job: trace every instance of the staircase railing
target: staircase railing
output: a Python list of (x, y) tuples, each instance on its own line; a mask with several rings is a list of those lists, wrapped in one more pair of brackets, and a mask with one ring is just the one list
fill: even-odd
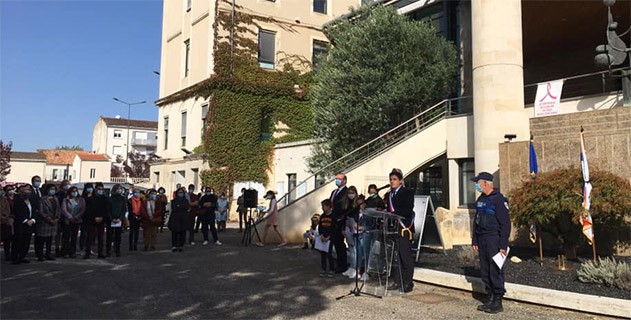
[[(332, 175), (338, 172), (348, 172), (392, 147), (446, 117), (457, 113), (455, 107), (463, 100), (471, 97), (461, 97), (453, 99), (446, 99), (426, 109), (409, 119), (343, 156), (324, 166), (302, 181), (278, 200), (283, 207), (318, 189), (333, 179)], [(299, 192), (300, 196), (296, 196)]]

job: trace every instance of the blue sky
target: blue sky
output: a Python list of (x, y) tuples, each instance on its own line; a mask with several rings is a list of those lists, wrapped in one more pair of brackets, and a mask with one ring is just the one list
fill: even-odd
[(33, 151), (39, 148), (53, 148), (58, 145), (79, 145), (89, 151), (92, 147), (92, 130), (100, 115), (112, 117), (116, 115), (127, 116), (127, 106), (114, 101), (113, 97), (130, 102), (146, 100), (146, 104), (132, 107), (132, 119), (157, 120), (157, 108), (153, 103), (158, 97), (159, 78), (153, 71), (159, 71), (162, 11), (162, 0), (124, 0), (96, 1), (89, 0), (43, 1), (0, 0), (0, 140), (13, 142), (13, 151)]

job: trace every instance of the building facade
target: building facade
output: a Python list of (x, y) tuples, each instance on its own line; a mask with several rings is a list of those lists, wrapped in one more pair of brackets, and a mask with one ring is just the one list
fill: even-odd
[(154, 121), (137, 120), (133, 120), (124, 119), (119, 117), (111, 118), (100, 116), (93, 130), (93, 138), (92, 151), (101, 154), (106, 154), (114, 162), (119, 157), (125, 160), (127, 151), (146, 155), (150, 155), (156, 152), (157, 142), (157, 134), (158, 122)]
[[(206, 168), (203, 160), (194, 153), (195, 149), (202, 144), (202, 135), (205, 130), (206, 117), (208, 113), (208, 100), (193, 98), (175, 103), (163, 103), (166, 99), (210, 77), (215, 67), (213, 54), (216, 38), (228, 35), (228, 31), (222, 29), (215, 24), (218, 14), (230, 14), (233, 9), (230, 2), (214, 0), (196, 1), (164, 1), (162, 35), (162, 44), (159, 99), (156, 103), (159, 107), (157, 153), (160, 159), (151, 166), (151, 183), (157, 186), (164, 186), (169, 194), (178, 182), (183, 185), (194, 184), (200, 188), (200, 172)], [(273, 70), (279, 67), (279, 63), (288, 56), (298, 56), (307, 61), (317, 63), (317, 54), (326, 50), (328, 43), (321, 29), (325, 23), (347, 12), (350, 7), (358, 7), (362, 0), (279, 0), (275, 1), (261, 0), (236, 0), (234, 10), (248, 14), (256, 19), (257, 29), (244, 34), (258, 41), (258, 60), (261, 68)]]
[(23, 152), (15, 151), (11, 153), (10, 160), (11, 170), (3, 184), (22, 183), (31, 183), (31, 178), (36, 175), (38, 175), (44, 179), (46, 170), (46, 156), (37, 152)]
[(110, 182), (111, 160), (107, 155), (94, 153), (85, 151), (63, 150), (49, 150), (39, 149), (38, 152), (45, 157), (45, 172), (42, 177), (47, 182), (58, 183), (64, 180), (68, 180), (72, 183), (83, 182)]

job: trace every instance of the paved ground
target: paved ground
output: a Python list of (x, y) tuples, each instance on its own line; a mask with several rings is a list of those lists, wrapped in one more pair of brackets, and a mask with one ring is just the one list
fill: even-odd
[(259, 248), (254, 246), (244, 247), (240, 245), (240, 235), (232, 228), (219, 236), (224, 244), (221, 248), (213, 245), (188, 247), (181, 253), (170, 253), (170, 233), (159, 234), (159, 250), (151, 252), (123, 252), (123, 257), (103, 260), (61, 259), (54, 261), (15, 266), (3, 261), (0, 267), (0, 319), (42, 318), (49, 319), (225, 319), (230, 318), (255, 319), (474, 319), (593, 319), (598, 317), (508, 301), (503, 314), (489, 315), (475, 311), (478, 301), (469, 293), (427, 285), (417, 284), (414, 291), (406, 297), (389, 297), (382, 299), (367, 297), (351, 297), (338, 301), (334, 298), (348, 292), (352, 287), (351, 281), (339, 276), (333, 279), (319, 278), (319, 254), (311, 250), (302, 250), (297, 246), (281, 248), (270, 246)]

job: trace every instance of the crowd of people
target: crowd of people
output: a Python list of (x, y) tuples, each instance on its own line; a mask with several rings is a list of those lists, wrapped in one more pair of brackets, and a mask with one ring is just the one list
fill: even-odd
[(126, 229), (129, 234), (128, 245), (129, 251), (137, 251), (142, 228), (144, 251), (156, 250), (157, 235), (166, 225), (172, 234), (171, 248), (172, 252), (182, 252), (187, 234), (189, 232), (188, 245), (195, 245), (195, 234), (201, 229), (203, 236), (203, 245), (209, 245), (209, 229), (215, 245), (222, 245), (218, 238), (218, 231), (225, 231), (230, 204), (224, 192), (216, 196), (213, 188), (202, 188), (202, 193), (195, 193), (195, 186), (190, 184), (188, 190), (178, 185), (169, 202), (164, 188), (144, 190), (137, 188), (126, 189), (122, 184), (116, 184), (108, 191), (102, 183), (86, 183), (81, 191), (67, 180), (62, 181), (60, 185), (42, 183), (41, 177), (33, 176), (30, 184), (5, 185), (0, 192), (0, 235), (6, 260), (16, 264), (29, 263), (28, 255), (32, 239), (34, 239), (34, 252), (38, 261), (54, 260), (58, 258), (76, 258), (79, 254), (86, 260), (95, 254), (92, 248), (96, 245), (96, 257), (101, 259), (113, 256), (121, 257), (122, 235)]

